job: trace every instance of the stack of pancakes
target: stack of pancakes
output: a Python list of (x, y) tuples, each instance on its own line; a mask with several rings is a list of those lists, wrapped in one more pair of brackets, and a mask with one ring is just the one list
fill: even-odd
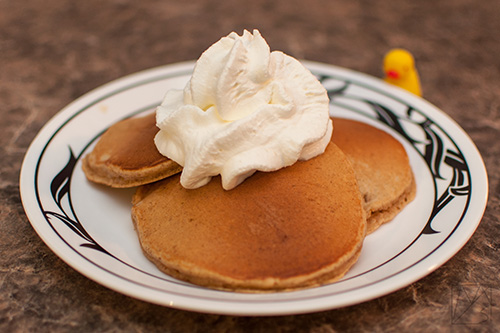
[(187, 190), (180, 185), (178, 173), (182, 167), (156, 152), (153, 139), (157, 130), (153, 114), (140, 118), (131, 118), (115, 124), (102, 136), (92, 152), (83, 159), (83, 168), (88, 180), (114, 187), (138, 187), (133, 199), (132, 217), (144, 254), (163, 271), (176, 278), (211, 288), (250, 292), (288, 290), (322, 285), (340, 279), (357, 260), (366, 234), (392, 219), (415, 195), (415, 183), (406, 152), (400, 143), (387, 133), (368, 125), (351, 120), (334, 118), (334, 134), (325, 154), (274, 172), (258, 172), (230, 192), (222, 189), (220, 178), (216, 177), (207, 185), (195, 190)]

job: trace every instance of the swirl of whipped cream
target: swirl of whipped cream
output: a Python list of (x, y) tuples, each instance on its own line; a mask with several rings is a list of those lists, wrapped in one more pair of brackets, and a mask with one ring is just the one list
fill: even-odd
[(274, 171), (293, 164), (298, 160), (306, 160), (323, 153), (330, 140), (333, 128), (329, 113), (329, 101), (326, 91), (316, 78), (297, 60), (279, 51), (270, 52), (269, 46), (257, 30), (252, 33), (245, 30), (242, 37), (233, 32), (208, 48), (197, 61), (191, 79), (183, 90), (169, 90), (156, 112), (157, 127), (161, 128), (155, 138), (156, 147), (164, 155), (183, 166), (180, 183), (186, 188), (196, 188), (207, 184), (212, 176), (221, 175), (223, 188), (227, 190), (234, 188), (256, 171)]

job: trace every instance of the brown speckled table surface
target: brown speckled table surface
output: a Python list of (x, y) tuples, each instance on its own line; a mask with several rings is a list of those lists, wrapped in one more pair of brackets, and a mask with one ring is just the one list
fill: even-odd
[[(75, 1), (68, 0), (20, 1), (0, 0), (0, 332), (62, 332), (118, 331), (139, 332), (226, 331), (333, 332), (390, 331), (498, 331), (500, 327), (500, 232), (499, 228), (500, 206), (500, 1), (490, 0), (479, 2), (471, 0), (375, 1), (328, 0), (250, 1), (97, 0)], [(478, 230), (458, 254), (428, 276), (396, 292), (362, 304), (318, 313), (276, 317), (239, 317), (189, 312), (146, 303), (112, 291), (88, 279), (70, 267), (50, 251), (33, 230), (24, 212), (19, 193), (19, 170), (28, 146), (42, 126), (63, 107), (81, 95), (109, 81), (137, 71), (165, 64), (195, 59), (211, 44), (231, 31), (241, 33), (244, 28), (258, 28), (273, 49), (281, 50), (298, 58), (328, 63), (380, 76), (383, 53), (394, 47), (405, 47), (414, 53), (420, 74), (425, 98), (446, 112), (462, 126), (476, 144), (484, 159), (489, 175), (490, 194), (487, 208)], [(462, 317), (453, 312), (453, 291), (469, 289), (469, 306)]]

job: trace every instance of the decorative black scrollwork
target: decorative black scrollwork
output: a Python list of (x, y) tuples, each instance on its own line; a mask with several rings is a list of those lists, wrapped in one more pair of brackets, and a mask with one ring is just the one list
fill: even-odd
[[(453, 175), (449, 182), (449, 184), (446, 189), (435, 202), (431, 214), (430, 218), (423, 231), (424, 234), (432, 234), (437, 232), (431, 226), (431, 222), (439, 212), (457, 196), (469, 196), (471, 193), (471, 186), (465, 180), (464, 174), (468, 173), (469, 171), (464, 159), (463, 155), (447, 150), (444, 160), (445, 164), (453, 168)], [(437, 179), (439, 175), (435, 175), (435, 179)]]
[[(85, 241), (85, 243), (79, 244), (83, 247), (87, 247), (109, 255), (109, 253), (96, 242), (88, 233), (79, 221), (73, 210), (70, 191), (71, 179), (77, 160), (75, 157), (71, 148), (69, 148), (69, 160), (60, 172), (52, 179), (50, 186), (50, 191), (53, 199), (59, 209), (59, 212), (51, 211), (44, 211), (44, 215), (48, 221), (50, 217), (55, 217), (66, 225), (71, 230)], [(67, 202), (67, 207), (63, 204)]]

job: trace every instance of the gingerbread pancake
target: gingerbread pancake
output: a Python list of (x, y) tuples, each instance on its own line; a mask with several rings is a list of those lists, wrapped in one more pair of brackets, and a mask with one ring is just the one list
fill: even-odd
[(155, 124), (155, 113), (142, 117), (130, 118), (119, 122), (110, 127), (101, 137), (92, 152), (84, 157), (82, 166), (84, 173), (90, 181), (118, 188), (133, 187), (159, 180), (181, 171), (181, 167), (176, 163), (160, 154), (157, 150), (153, 139), (158, 130)]
[(367, 232), (369, 233), (375, 230), (381, 225), (391, 220), (415, 197), (416, 189), (413, 173), (410, 166), (408, 157), (404, 148), (401, 143), (389, 134), (372, 126), (357, 121), (338, 118), (334, 118), (334, 131), (332, 139), (348, 157), (352, 163), (363, 199), (367, 218)]
[(355, 262), (359, 255), (365, 235), (366, 225), (365, 214), (353, 169), (347, 158), (335, 144), (331, 143), (324, 154), (305, 162), (300, 162), (275, 172), (258, 172), (234, 189), (229, 191), (222, 190), (220, 177), (215, 177), (208, 185), (192, 190), (183, 189), (177, 176), (138, 188), (133, 199), (132, 216), (144, 254), (163, 271), (176, 278), (212, 288), (246, 292), (274, 291), (302, 288), (320, 285), (339, 279)]

